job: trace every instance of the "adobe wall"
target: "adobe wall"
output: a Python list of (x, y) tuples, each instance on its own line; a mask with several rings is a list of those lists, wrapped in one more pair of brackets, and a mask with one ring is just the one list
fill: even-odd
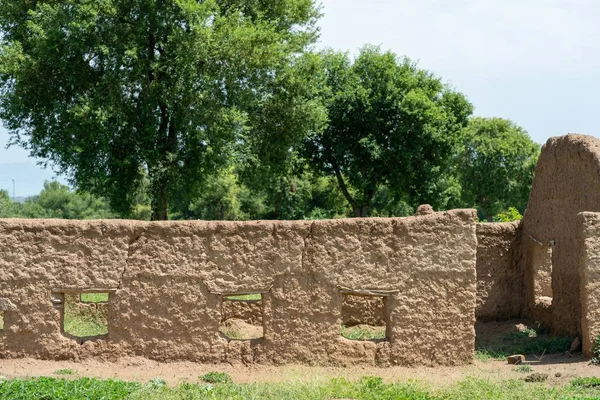
[[(469, 363), (473, 357), (476, 295), (476, 219), (475, 210), (457, 210), (410, 218), (282, 222), (172, 222), (21, 220), (0, 220), (0, 309), (4, 310), (4, 329), (0, 335), (0, 354), (5, 357), (30, 356), (49, 359), (110, 358), (135, 355), (162, 361), (185, 360), (203, 362), (367, 364), (442, 365)], [(92, 288), (110, 289), (107, 337), (80, 343), (61, 334), (62, 292)], [(340, 336), (344, 293), (385, 295), (387, 341), (351, 341)], [(223, 295), (262, 292), (264, 339), (245, 341), (228, 340), (219, 333)]]
[[(581, 334), (581, 315), (580, 292), (579, 257), (582, 250), (579, 240), (580, 222), (576, 214), (585, 211), (600, 211), (600, 140), (590, 136), (571, 134), (570, 135), (550, 138), (543, 147), (535, 171), (535, 177), (527, 209), (523, 219), (522, 262), (525, 273), (525, 290), (526, 302), (525, 315), (550, 326), (554, 332), (573, 336)], [(551, 287), (545, 290), (544, 278), (551, 275)]]
[(579, 214), (579, 220), (581, 224), (580, 238), (583, 245), (581, 254), (579, 258), (580, 264), (580, 291), (582, 323), (582, 346), (585, 357), (592, 357), (592, 353), (594, 338), (600, 334), (600, 213), (593, 213), (587, 212)]
[(509, 223), (477, 223), (477, 299), (476, 316), (478, 320), (489, 321), (506, 320), (519, 317), (525, 305), (523, 293), (524, 289), (524, 274), (521, 265), (517, 262), (520, 256), (520, 247), (521, 235), (520, 222), (513, 222)]

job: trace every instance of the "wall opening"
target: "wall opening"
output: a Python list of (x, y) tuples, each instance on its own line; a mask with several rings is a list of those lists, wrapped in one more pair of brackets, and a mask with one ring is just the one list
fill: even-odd
[(75, 293), (63, 293), (64, 297), (62, 311), (62, 331), (67, 336), (80, 341), (81, 344), (84, 341), (105, 337), (108, 333), (108, 316), (109, 298), (110, 296), (108, 292), (77, 292)]
[(535, 244), (533, 247), (532, 261), (533, 279), (534, 299), (536, 304), (541, 304), (546, 306), (550, 306), (553, 298), (552, 283), (552, 263), (553, 249), (552, 242), (547, 245), (539, 244)]
[(344, 338), (352, 340), (363, 340), (380, 341), (388, 339), (387, 328), (387, 298), (383, 296), (369, 295), (343, 294), (341, 334)]
[(0, 332), (1, 334), (4, 330), (4, 311), (0, 311)]
[(263, 310), (263, 297), (262, 293), (253, 293), (249, 294), (236, 294), (222, 296), (221, 319), (219, 330), (228, 340), (246, 340), (259, 339), (264, 337)]

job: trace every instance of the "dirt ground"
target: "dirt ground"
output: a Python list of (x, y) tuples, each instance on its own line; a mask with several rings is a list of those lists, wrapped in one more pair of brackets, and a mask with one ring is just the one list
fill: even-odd
[[(208, 365), (189, 362), (161, 363), (142, 358), (123, 358), (115, 364), (93, 360), (79, 362), (61, 361), (48, 361), (25, 358), (27, 359), (0, 359), (0, 375), (9, 378), (19, 378), (41, 376), (53, 376), (67, 378), (89, 377), (104, 378), (119, 378), (123, 380), (145, 382), (158, 376), (172, 385), (187, 382), (197, 382), (201, 376), (211, 371), (227, 372), (236, 383), (266, 382), (321, 382), (336, 378), (357, 379), (363, 376), (379, 376), (389, 382), (414, 380), (440, 387), (455, 383), (468, 377), (500, 380), (524, 378), (528, 373), (519, 372), (505, 361), (490, 360), (484, 361), (475, 360), (472, 364), (453, 367), (396, 367), (382, 368), (366, 366), (332, 367), (289, 365), (283, 366), (253, 366), (222, 364)], [(527, 363), (531, 365), (533, 372), (549, 374), (548, 385), (564, 385), (575, 377), (600, 376), (600, 366), (591, 365), (581, 354), (562, 354), (531, 355), (527, 357)], [(505, 322), (480, 324), (476, 326), (478, 342), (491, 342), (507, 332), (516, 331), (527, 325), (527, 321), (514, 320)], [(71, 375), (57, 374), (57, 371), (66, 369), (74, 371)]]
[[(197, 382), (200, 376), (210, 371), (228, 372), (236, 383), (258, 382), (325, 381), (335, 378), (357, 379), (369, 375), (380, 376), (389, 382), (415, 380), (437, 386), (449, 385), (468, 377), (484, 378), (492, 380), (517, 379), (525, 377), (527, 374), (514, 371), (514, 367), (502, 361), (476, 361), (471, 365), (456, 367), (419, 367), (413, 368), (401, 367), (379, 368), (362, 366), (345, 368), (298, 366), (293, 365), (276, 367), (262, 366), (203, 365), (188, 362), (168, 363), (160, 363), (140, 358), (126, 358), (117, 363), (107, 363), (90, 360), (85, 362), (47, 361), (28, 359), (0, 360), (0, 375), (9, 378), (19, 378), (40, 376), (73, 377), (119, 378), (123, 380), (145, 382), (155, 377), (163, 378), (171, 385), (186, 382)], [(580, 356), (547, 356), (542, 360), (527, 360), (532, 364), (533, 372), (548, 373), (550, 385), (559, 385), (568, 383), (573, 377), (600, 375), (600, 367), (591, 365)], [(55, 372), (64, 369), (73, 370), (73, 375), (62, 375)]]

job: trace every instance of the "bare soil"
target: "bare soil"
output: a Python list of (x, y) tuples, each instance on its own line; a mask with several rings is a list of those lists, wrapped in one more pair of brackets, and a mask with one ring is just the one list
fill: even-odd
[[(214, 370), (230, 374), (234, 382), (241, 383), (259, 382), (320, 381), (327, 381), (333, 378), (357, 379), (363, 376), (379, 376), (388, 382), (414, 380), (438, 386), (450, 385), (467, 377), (483, 378), (493, 380), (517, 379), (524, 378), (527, 374), (516, 371), (514, 366), (508, 364), (504, 361), (475, 361), (472, 365), (453, 367), (420, 367), (416, 368), (400, 367), (382, 368), (363, 366), (341, 368), (333, 367), (316, 367), (291, 365), (275, 367), (267, 366), (249, 366), (224, 364), (212, 365), (195, 364), (190, 362), (160, 363), (141, 358), (125, 358), (116, 363), (108, 363), (91, 360), (82, 362), (58, 361), (48, 361), (32, 359), (10, 359), (0, 360), (0, 375), (10, 378), (20, 378), (40, 376), (113, 378), (119, 378), (123, 380), (145, 382), (155, 377), (164, 378), (170, 385), (185, 382), (197, 382), (202, 375)], [(567, 384), (573, 377), (596, 376), (600, 375), (600, 367), (591, 365), (580, 356), (555, 355), (547, 356), (542, 360), (528, 360), (531, 364), (534, 372), (549, 374), (548, 384), (553, 385)], [(57, 375), (55, 371), (67, 369), (74, 371), (74, 375)]]
[[(0, 359), (0, 375), (9, 378), (20, 378), (40, 376), (54, 376), (66, 378), (92, 377), (99, 378), (118, 378), (123, 380), (145, 382), (156, 377), (163, 378), (171, 385), (187, 382), (197, 382), (201, 376), (211, 371), (227, 372), (236, 383), (266, 382), (323, 382), (334, 378), (357, 379), (364, 376), (379, 376), (388, 382), (415, 380), (438, 387), (450, 385), (469, 377), (488, 379), (494, 381), (525, 378), (529, 373), (518, 372), (515, 366), (509, 364), (504, 360), (475, 361), (469, 365), (450, 367), (393, 367), (383, 368), (368, 366), (332, 367), (288, 365), (282, 366), (269, 366), (234, 364), (199, 364), (191, 362), (162, 363), (142, 358), (122, 358), (118, 362), (110, 363), (92, 359), (79, 362), (63, 361), (49, 361), (26, 358), (22, 359)], [(600, 376), (600, 366), (591, 365), (581, 354), (555, 354), (527, 355), (527, 361), (532, 367), (532, 372), (548, 374), (548, 384), (552, 386), (566, 384), (575, 377)], [(518, 331), (531, 324), (526, 321), (515, 320), (497, 323), (477, 324), (477, 343), (492, 343), (506, 333)], [(58, 370), (73, 370), (73, 375), (55, 374)], [(248, 329), (249, 324), (244, 324), (241, 328)]]

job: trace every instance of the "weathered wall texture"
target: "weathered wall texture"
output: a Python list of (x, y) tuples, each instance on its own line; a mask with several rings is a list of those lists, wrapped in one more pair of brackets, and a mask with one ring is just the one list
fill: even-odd
[[(152, 223), (117, 221), (0, 220), (0, 297), (9, 300), (18, 311), (5, 307), (5, 326), (0, 338), (0, 354), (5, 357), (28, 356), (56, 359), (137, 355), (159, 360), (190, 360), (204, 362), (284, 363), (288, 362), (394, 364), (457, 364), (470, 362), (473, 354), (476, 293), (476, 227), (474, 210), (458, 210), (410, 218), (345, 220), (305, 222), (186, 222)], [(61, 334), (61, 291), (92, 288), (110, 289), (107, 338), (79, 343)], [(347, 340), (340, 335), (343, 296), (340, 287), (364, 294), (366, 289), (386, 296), (387, 340), (378, 342)], [(228, 341), (219, 333), (223, 295), (262, 292), (264, 338), (250, 341)]]
[(478, 320), (486, 321), (503, 320), (519, 317), (524, 307), (524, 275), (523, 270), (518, 262), (520, 255), (520, 249), (521, 231), (519, 222), (511, 223), (477, 223), (477, 301), (476, 316)]
[(583, 250), (579, 258), (580, 264), (580, 273), (582, 329), (582, 345), (585, 356), (591, 357), (595, 337), (600, 334), (600, 213), (586, 213), (579, 214), (579, 219), (581, 223), (581, 228), (580, 237), (583, 244)]
[[(526, 274), (525, 285), (526, 304), (525, 315), (550, 325), (554, 332), (576, 336), (581, 333), (580, 279), (578, 264), (581, 248), (579, 241), (580, 221), (576, 214), (585, 211), (600, 211), (600, 141), (594, 137), (573, 134), (565, 136), (550, 138), (543, 147), (535, 172), (535, 177), (527, 209), (523, 219), (522, 260)], [(547, 261), (551, 262), (552, 274), (551, 292), (546, 291), (552, 298), (536, 292), (536, 280), (544, 279), (544, 273), (538, 274), (539, 265), (548, 272)]]

